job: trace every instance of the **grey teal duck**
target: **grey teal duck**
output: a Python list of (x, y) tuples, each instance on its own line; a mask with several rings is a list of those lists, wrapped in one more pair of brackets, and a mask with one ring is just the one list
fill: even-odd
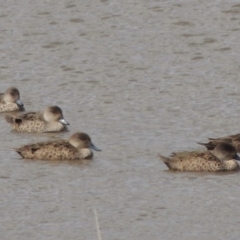
[(184, 171), (201, 172), (211, 172), (230, 171), (234, 171), (239, 170), (239, 164), (234, 160), (240, 160), (240, 159), (236, 152), (235, 148), (231, 145), (227, 143), (221, 143), (217, 145), (211, 150), (203, 151), (199, 151), (172, 153), (171, 157), (165, 157), (159, 154), (159, 156), (166, 165), (170, 170)]
[(49, 141), (26, 145), (14, 150), (19, 154), (20, 154), (22, 158), (29, 159), (52, 160), (71, 160), (90, 159), (93, 157), (93, 153), (91, 149), (98, 151), (102, 151), (94, 145), (91, 141), (91, 139), (88, 134), (81, 132), (77, 132), (70, 137), (69, 140), (63, 140)]
[(41, 112), (30, 112), (22, 114), (16, 115), (18, 116), (5, 115), (5, 118), (7, 122), (11, 125), (13, 130), (19, 132), (58, 132), (62, 131), (67, 130), (66, 124), (67, 125), (69, 125), (64, 118), (63, 115), (61, 108), (57, 106), (50, 106), (45, 109), (43, 113)]

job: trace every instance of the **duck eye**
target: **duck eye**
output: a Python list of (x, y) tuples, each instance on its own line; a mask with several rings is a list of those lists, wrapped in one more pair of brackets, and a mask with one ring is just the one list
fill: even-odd
[(86, 140), (86, 137), (85, 136), (81, 136), (80, 139), (84, 141)]

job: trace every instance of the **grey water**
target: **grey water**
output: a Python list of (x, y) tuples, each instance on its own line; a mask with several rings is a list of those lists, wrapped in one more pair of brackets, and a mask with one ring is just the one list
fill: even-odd
[[(40, 111), (50, 104), (62, 107), (65, 119), (71, 124), (69, 133), (53, 134), (14, 134), (4, 119), (4, 115), (0, 115), (0, 239), (67, 239), (98, 240), (94, 211), (96, 208), (102, 240), (217, 239), (240, 239), (239, 216), (240, 208), (239, 173), (229, 174), (175, 173), (167, 171), (167, 167), (158, 159), (157, 154), (169, 155), (172, 151), (202, 149), (196, 141), (206, 141), (208, 137), (219, 137), (239, 132), (240, 92), (239, 72), (240, 68), (240, 5), (237, 1), (173, 0), (152, 0), (148, 1), (130, 0), (102, 0), (98, 1), (54, 0), (50, 1), (2, 0), (0, 4), (0, 88), (2, 93), (10, 86), (17, 86), (27, 111)], [(76, 131), (84, 131), (90, 135), (94, 144), (104, 151), (95, 153), (94, 159), (83, 163), (55, 162), (23, 160), (12, 149), (28, 143), (52, 139), (67, 138)]]

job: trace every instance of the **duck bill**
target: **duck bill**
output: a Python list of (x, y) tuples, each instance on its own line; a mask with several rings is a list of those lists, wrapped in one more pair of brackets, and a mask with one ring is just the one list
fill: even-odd
[(20, 100), (19, 98), (17, 101), (16, 99), (16, 104), (20, 106), (24, 106), (24, 105)]
[(64, 125), (71, 125), (63, 118), (58, 121)]
[(237, 154), (234, 159), (238, 161), (240, 161), (240, 158)]
[(102, 150), (98, 148), (92, 143), (91, 142), (89, 148), (90, 148), (96, 151), (100, 151)]

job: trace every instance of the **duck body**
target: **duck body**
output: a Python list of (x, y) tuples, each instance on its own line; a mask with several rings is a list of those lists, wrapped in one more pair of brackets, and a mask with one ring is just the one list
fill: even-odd
[(30, 159), (35, 159), (54, 160), (76, 160), (81, 159), (92, 158), (93, 154), (91, 150), (87, 148), (81, 149), (77, 149), (68, 142), (68, 141), (61, 140), (59, 141), (54, 141), (42, 142), (35, 144), (27, 145), (20, 148), (16, 150), (23, 158)]

